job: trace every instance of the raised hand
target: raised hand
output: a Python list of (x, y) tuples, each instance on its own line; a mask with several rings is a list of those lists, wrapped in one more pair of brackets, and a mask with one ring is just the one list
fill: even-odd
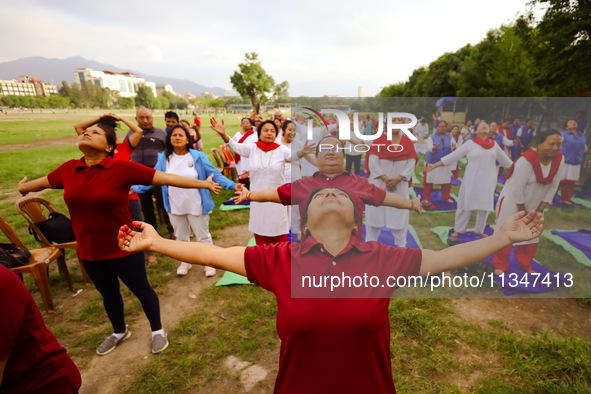
[(224, 120), (222, 119), (220, 124), (213, 116), (210, 120), (211, 128), (219, 135), (223, 138), (227, 135), (225, 131), (225, 127)]
[(142, 229), (142, 232), (133, 231), (126, 225), (121, 226), (118, 233), (118, 244), (120, 249), (131, 253), (149, 250), (154, 241), (160, 238), (160, 236), (152, 226), (144, 222), (134, 221), (133, 225)]
[(119, 115), (112, 113), (108, 113), (103, 115), (104, 116), (109, 116), (114, 118), (118, 121), (122, 121), (122, 117)]
[(506, 219), (499, 232), (505, 234), (512, 243), (527, 241), (538, 237), (542, 234), (544, 227), (544, 219), (541, 212), (531, 211), (528, 213), (522, 211)]
[(28, 182), (28, 177), (25, 176), (19, 183), (18, 185), (18, 189), (19, 193), (23, 196), (25, 196), (29, 193), (26, 189), (25, 191), (25, 186)]
[(217, 183), (213, 181), (213, 174), (206, 179), (206, 188), (212, 192), (216, 194), (219, 194), (220, 189), (221, 191), (221, 186)]
[(440, 147), (438, 143), (437, 146), (436, 144), (433, 148), (433, 151), (435, 151), (439, 150), (439, 146)]
[(304, 155), (313, 153), (316, 147), (316, 143), (308, 144), (308, 139), (307, 141), (306, 139), (305, 144), (302, 149), (302, 151)]
[(247, 201), (247, 198), (249, 191), (245, 186), (241, 184), (242, 187), (241, 190), (236, 189), (235, 191), (236, 197), (234, 197), (234, 200), (235, 204), (239, 204), (243, 202)]

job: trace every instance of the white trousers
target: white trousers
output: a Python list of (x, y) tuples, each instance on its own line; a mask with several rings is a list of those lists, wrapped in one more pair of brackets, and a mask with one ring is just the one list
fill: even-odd
[[(396, 230), (391, 228), (390, 230), (395, 240), (396, 247), (406, 247), (408, 227), (407, 225), (405, 228)], [(365, 242), (378, 241), (379, 236), (381, 232), (382, 228), (369, 226), (366, 224), (365, 228), (366, 230), (366, 238)]]
[(196, 237), (197, 242), (209, 244), (213, 244), (211, 235), (209, 231), (209, 214), (203, 215), (177, 215), (169, 213), (170, 222), (173, 227), (175, 236), (177, 241), (186, 242), (190, 242), (190, 233), (192, 229)]
[[(465, 200), (464, 193), (460, 193), (458, 200), (458, 204), (455, 216), (455, 223), (454, 230), (460, 233), (466, 232), (468, 227), (472, 210), (465, 210)], [(479, 233), (483, 233), (486, 225), (487, 218), (490, 212), (485, 210), (477, 210), (477, 216), (476, 221), (475, 232)]]

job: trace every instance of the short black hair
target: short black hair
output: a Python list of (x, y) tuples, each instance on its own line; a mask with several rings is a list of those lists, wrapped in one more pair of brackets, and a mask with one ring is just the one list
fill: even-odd
[(180, 120), (178, 114), (172, 111), (169, 111), (164, 114), (165, 119), (172, 118), (176, 119), (177, 122), (181, 121)]
[(277, 138), (279, 131), (278, 126), (271, 120), (265, 120), (267, 121), (263, 121), (257, 128), (257, 135), (260, 140), (261, 131), (264, 125), (269, 124), (271, 124), (273, 127), (275, 131), (275, 135)]
[(448, 124), (449, 123), (444, 120), (440, 120), (437, 124), (438, 127), (440, 124), (445, 123), (446, 127)]
[(537, 139), (537, 143), (540, 144), (544, 142), (549, 136), (554, 135), (561, 135), (559, 131), (555, 129), (548, 129), (537, 133), (536, 137)]
[(284, 133), (289, 123), (291, 123), (293, 122), (289, 119), (285, 121), (281, 124), (281, 128)]

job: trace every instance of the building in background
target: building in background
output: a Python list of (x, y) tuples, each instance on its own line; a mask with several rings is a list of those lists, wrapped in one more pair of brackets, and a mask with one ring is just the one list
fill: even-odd
[(22, 96), (36, 96), (34, 85), (30, 81), (28, 76), (19, 76), (18, 80), (0, 80), (0, 90), (1, 88), (0, 96), (7, 96), (11, 95)]
[(56, 85), (43, 83), (43, 81), (37, 78), (31, 78), (30, 81), (34, 86), (35, 91), (36, 95), (43, 95), (47, 97), (48, 97), (52, 94), (58, 94), (58, 89)]
[(224, 97), (240, 97), (240, 95), (237, 91), (233, 90), (232, 91), (228, 91), (224, 93)]
[(107, 88), (111, 90), (119, 92), (119, 97), (135, 97), (140, 86), (147, 86), (152, 90), (155, 97), (157, 96), (156, 83), (147, 81), (136, 73), (132, 72), (121, 72), (105, 70), (103, 71), (98, 71), (91, 68), (82, 67), (77, 69), (74, 74), (76, 83), (80, 84), (84, 82), (90, 82), (102, 88)]
[(361, 98), (365, 97), (364, 88), (360, 86), (359, 85), (358, 92), (358, 97)]
[(168, 84), (157, 84), (156, 87), (156, 91), (157, 95), (155, 96), (161, 96), (165, 91), (173, 94), (176, 96), (178, 96), (178, 94), (174, 92), (172, 85)]

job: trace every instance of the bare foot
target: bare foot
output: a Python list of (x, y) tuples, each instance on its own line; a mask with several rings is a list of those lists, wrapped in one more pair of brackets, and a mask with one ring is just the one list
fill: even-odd
[(148, 268), (151, 268), (158, 264), (158, 263), (157, 259), (155, 255), (151, 255), (153, 256), (149, 256), (148, 261)]
[(456, 231), (454, 231), (451, 235), (451, 236), (458, 237), (459, 235), (460, 234)]
[(482, 237), (488, 237), (488, 235), (484, 233), (479, 233), (475, 232), (474, 234)]
[(504, 275), (504, 271), (499, 269), (495, 269), (494, 274), (499, 276), (503, 276)]

